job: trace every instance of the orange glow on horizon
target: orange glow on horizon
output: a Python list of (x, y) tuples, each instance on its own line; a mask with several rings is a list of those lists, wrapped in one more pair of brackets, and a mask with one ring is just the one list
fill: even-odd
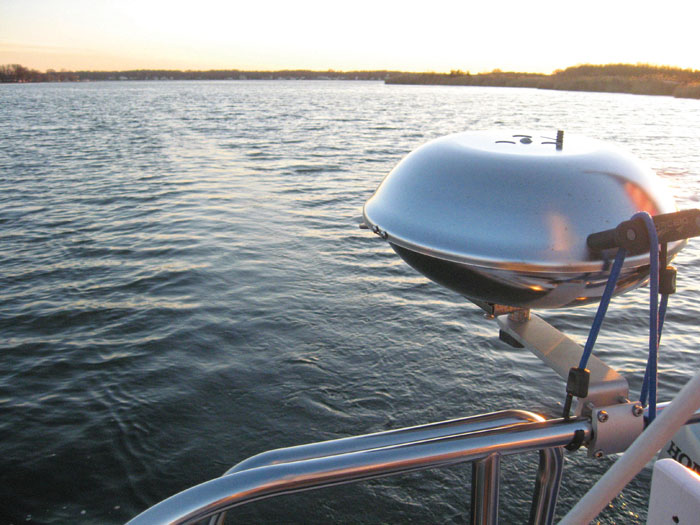
[(453, 69), (482, 73), (497, 68), (506, 71), (550, 72), (581, 63), (650, 63), (700, 69), (700, 58), (696, 52), (694, 19), (682, 5), (623, 0), (615, 3), (591, 0), (583, 10), (577, 5), (544, 0), (536, 5), (510, 0), (494, 4), (457, 4), (444, 0), (437, 0), (419, 9), (405, 2), (358, 0), (352, 3), (330, 3), (318, 0), (301, 0), (292, 3), (267, 0), (246, 4), (212, 0), (201, 0), (194, 5), (153, 0), (122, 0), (118, 2), (19, 0), (4, 0), (0, 5), (0, 64), (18, 63), (38, 70), (219, 69), (266, 70), (295, 69), (332, 70), (388, 70), (448, 72)]

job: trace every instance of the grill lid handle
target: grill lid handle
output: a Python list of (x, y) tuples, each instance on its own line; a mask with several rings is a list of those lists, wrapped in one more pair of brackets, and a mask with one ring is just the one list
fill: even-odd
[[(644, 221), (640, 218), (621, 222), (616, 228), (590, 234), (587, 238), (587, 245), (591, 251), (596, 252), (612, 248), (625, 248), (630, 254), (638, 254), (648, 251), (649, 241), (648, 233)], [(700, 236), (700, 209), (690, 209), (675, 212), (657, 215), (652, 218), (658, 234), (659, 243), (662, 244)]]

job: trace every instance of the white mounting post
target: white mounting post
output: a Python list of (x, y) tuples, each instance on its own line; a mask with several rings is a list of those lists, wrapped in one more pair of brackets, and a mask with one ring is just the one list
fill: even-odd
[[(496, 317), (501, 330), (533, 353), (550, 367), (566, 382), (570, 369), (579, 365), (583, 349), (580, 345), (539, 317), (533, 314), (525, 315), (522, 311)], [(589, 358), (587, 367), (590, 371), (590, 379), (588, 397), (580, 399), (574, 410), (576, 416), (586, 415), (590, 414), (592, 407), (603, 407), (628, 402), (629, 387), (626, 379), (594, 355)]]

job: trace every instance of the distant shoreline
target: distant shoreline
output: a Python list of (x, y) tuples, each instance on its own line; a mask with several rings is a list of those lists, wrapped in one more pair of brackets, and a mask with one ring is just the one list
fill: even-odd
[(44, 73), (15, 64), (0, 66), (0, 83), (149, 80), (336, 80), (383, 81), (388, 84), (511, 87), (522, 87), (574, 91), (621, 93), (668, 96), (700, 99), (700, 70), (694, 70), (644, 64), (579, 65), (556, 71), (551, 74), (504, 72), (496, 69), (488, 73), (472, 74), (455, 69), (449, 73), (412, 73), (386, 70), (345, 72), (332, 70), (324, 71), (297, 70), (260, 71), (224, 70), (194, 71), (166, 70), (89, 71), (60, 71), (48, 70)]
[(642, 64), (635, 65), (625, 64), (611, 64), (607, 65), (580, 65), (557, 71), (550, 75), (540, 74), (504, 72), (497, 70), (487, 73), (473, 75), (460, 71), (453, 71), (448, 74), (420, 73), (403, 73), (386, 78), (386, 83), (397, 84), (475, 86), (508, 87), (524, 87), (555, 90), (635, 94), (669, 96), (700, 99), (700, 71)]

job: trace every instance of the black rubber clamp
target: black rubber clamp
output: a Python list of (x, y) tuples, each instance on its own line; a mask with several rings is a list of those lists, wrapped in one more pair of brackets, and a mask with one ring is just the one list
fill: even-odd
[(581, 429), (575, 431), (573, 440), (565, 446), (565, 449), (569, 451), (575, 451), (579, 449), (582, 445), (585, 437), (585, 432)]

